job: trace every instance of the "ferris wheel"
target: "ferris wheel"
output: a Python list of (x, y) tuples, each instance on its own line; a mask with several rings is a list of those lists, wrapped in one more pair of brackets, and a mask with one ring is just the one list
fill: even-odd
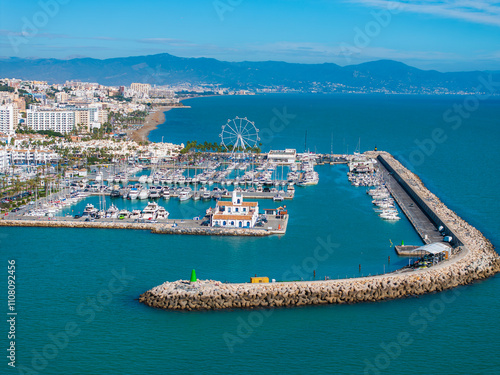
[(255, 126), (254, 122), (249, 121), (246, 117), (244, 118), (237, 117), (233, 119), (229, 119), (225, 125), (222, 125), (222, 130), (220, 134), (221, 143), (226, 149), (232, 153), (239, 151), (243, 152), (248, 149), (257, 147), (258, 143), (260, 139), (258, 135), (259, 131)]

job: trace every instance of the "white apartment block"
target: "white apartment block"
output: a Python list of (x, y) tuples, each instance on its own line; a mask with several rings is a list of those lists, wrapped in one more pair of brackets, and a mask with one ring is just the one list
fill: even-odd
[(51, 163), (55, 163), (59, 160), (59, 156), (56, 152), (49, 150), (45, 150), (29, 149), (5, 147), (0, 150), (0, 170), (6, 170), (9, 166), (16, 165), (39, 165)]
[(150, 90), (151, 90), (151, 85), (149, 84), (136, 83), (132, 83), (130, 87), (131, 90), (141, 93), (145, 95), (148, 95)]
[(6, 171), (9, 167), (9, 159), (8, 154), (6, 150), (0, 149), (0, 171)]
[(5, 134), (10, 135), (14, 134), (17, 126), (18, 120), (18, 112), (17, 107), (11, 104), (7, 104), (9, 105), (4, 105), (0, 106), (0, 132)]
[(26, 123), (29, 128), (35, 131), (46, 130), (50, 130), (62, 133), (64, 134), (72, 131), (75, 125), (75, 112), (66, 110), (43, 110), (34, 108), (26, 111), (27, 113)]

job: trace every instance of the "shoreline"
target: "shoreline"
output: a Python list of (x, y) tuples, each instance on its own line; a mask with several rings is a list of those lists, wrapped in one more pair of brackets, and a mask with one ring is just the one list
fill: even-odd
[[(129, 135), (131, 140), (138, 142), (148, 142), (155, 143), (149, 140), (149, 136), (150, 132), (158, 128), (158, 125), (165, 123), (165, 113), (172, 109), (181, 108), (192, 108), (189, 106), (174, 106), (169, 105), (163, 106), (156, 107), (156, 110), (150, 113), (146, 118), (144, 124), (140, 128), (133, 131)], [(227, 95), (205, 95), (203, 96), (199, 96), (187, 97), (180, 99), (181, 103), (186, 100), (201, 98), (214, 97), (218, 97), (229, 96)]]
[(139, 128), (130, 133), (130, 137), (132, 141), (139, 142), (150, 142), (149, 137), (150, 132), (158, 128), (158, 125), (165, 123), (166, 118), (165, 113), (175, 108), (191, 108), (188, 106), (159, 106), (155, 110), (148, 114), (143, 125)]

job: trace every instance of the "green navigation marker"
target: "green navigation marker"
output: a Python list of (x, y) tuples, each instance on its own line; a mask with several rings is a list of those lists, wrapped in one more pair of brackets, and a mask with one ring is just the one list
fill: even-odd
[(196, 273), (194, 269), (193, 268), (191, 275), (190, 283), (191, 282), (196, 282), (197, 280)]

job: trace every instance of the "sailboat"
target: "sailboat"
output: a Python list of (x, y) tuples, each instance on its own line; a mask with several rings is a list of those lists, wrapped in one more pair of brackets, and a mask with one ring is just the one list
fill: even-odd
[[(201, 196), (199, 192), (197, 190), (197, 185), (198, 179), (196, 178), (191, 179), (194, 180), (194, 191), (191, 197), (194, 201), (200, 200)], [(197, 174), (197, 167), (195, 164), (195, 178)]]

